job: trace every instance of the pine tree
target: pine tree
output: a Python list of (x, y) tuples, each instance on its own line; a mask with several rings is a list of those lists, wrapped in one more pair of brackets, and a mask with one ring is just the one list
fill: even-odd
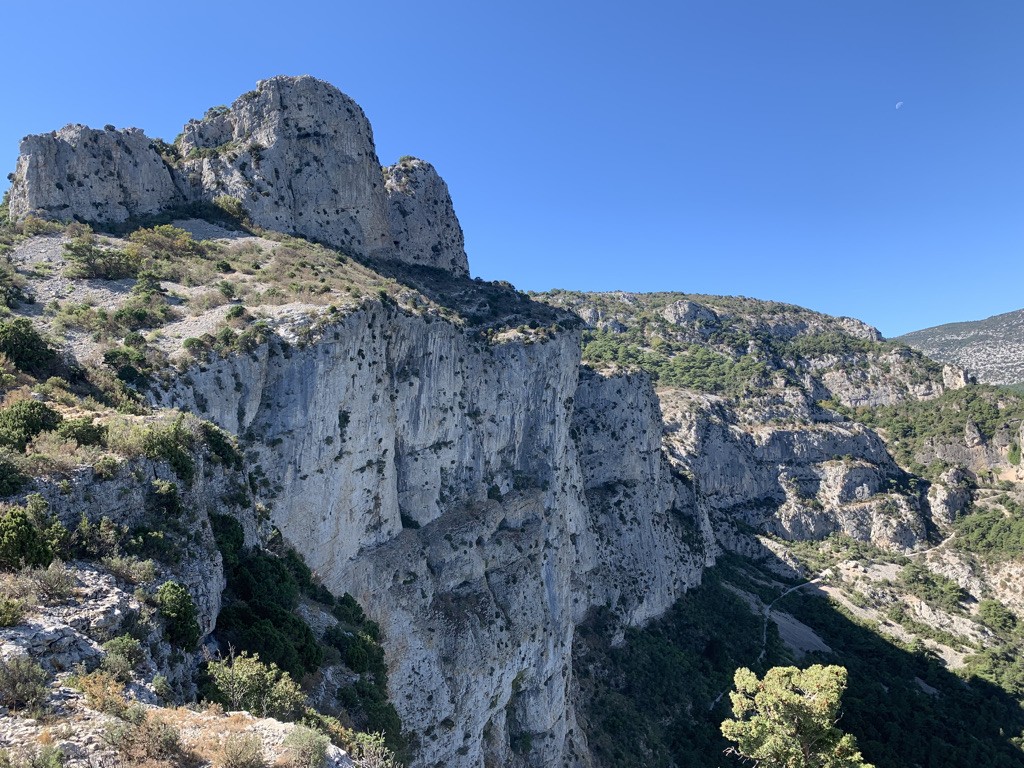
[(873, 768), (860, 756), (855, 738), (836, 727), (841, 697), (846, 685), (847, 673), (845, 667), (814, 665), (803, 671), (795, 667), (778, 667), (770, 669), (762, 681), (749, 669), (739, 668), (734, 675), (735, 691), (730, 693), (735, 718), (724, 721), (721, 726), (722, 735), (738, 744), (734, 751), (766, 768)]

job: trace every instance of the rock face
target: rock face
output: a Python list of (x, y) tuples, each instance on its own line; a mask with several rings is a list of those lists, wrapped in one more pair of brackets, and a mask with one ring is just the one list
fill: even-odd
[(249, 355), (215, 360), (179, 379), (161, 395), (164, 401), (204, 414), (231, 431), (248, 434), (267, 484), (288, 490), (268, 502), (274, 523), (333, 591), (353, 593), (385, 631), (392, 694), (407, 729), (421, 736), (416, 765), (587, 765), (587, 749), (573, 705), (571, 653), (576, 626), (594, 605), (614, 604), (623, 623), (639, 623), (665, 610), (700, 574), (713, 555), (709, 523), (696, 511), (692, 491), (673, 474), (661, 447), (661, 418), (650, 382), (644, 376), (604, 379), (589, 373), (579, 386), (579, 336), (563, 331), (544, 342), (487, 344), (456, 326), (407, 315), (390, 306), (369, 302), (300, 349), (273, 339)]
[(596, 547), (597, 565), (587, 576), (585, 586), (594, 605), (612, 605), (627, 624), (638, 625), (664, 613), (688, 588), (694, 585), (704, 567), (714, 562), (713, 533), (705, 510), (698, 506), (692, 484), (679, 474), (679, 466), (662, 447), (660, 405), (647, 376), (642, 374), (605, 377), (584, 369), (575, 396), (573, 427), (579, 449), (591, 536)]
[(381, 256), (389, 244), (381, 168), (374, 146), (371, 127), (359, 105), (328, 83), (308, 77), (274, 77), (260, 82), (255, 90), (243, 95), (226, 111), (212, 110), (204, 119), (190, 121), (185, 127), (179, 149), (182, 156), (181, 170), (193, 199), (208, 199), (224, 194), (239, 198), (249, 217), (256, 225), (321, 241), (357, 255)]
[[(719, 532), (740, 520), (758, 530), (792, 540), (821, 539), (836, 531), (889, 548), (911, 550), (926, 544), (926, 510), (918, 499), (895, 488), (901, 473), (874, 432), (855, 423), (825, 423), (787, 427), (771, 423), (742, 423), (732, 409), (716, 397), (669, 390), (660, 394), (667, 432), (665, 439), (670, 455), (677, 455), (694, 480), (698, 495)], [(732, 539), (730, 535), (721, 535), (723, 542)]]
[(414, 158), (405, 158), (393, 165), (384, 169), (388, 224), (392, 239), (391, 245), (395, 248), (402, 262), (440, 268), (461, 276), (468, 276), (469, 272), (462, 231), (454, 211), (447, 186), (430, 164)]
[(252, 224), (322, 242), (355, 256), (437, 267), (461, 276), (469, 275), (462, 234), (446, 185), (429, 163), (405, 160), (383, 170), (377, 157), (370, 125), (360, 106), (332, 85), (308, 76), (268, 78), (227, 107), (211, 109), (203, 119), (190, 121), (174, 146), (155, 142), (137, 129), (100, 131), (73, 125), (54, 133), (30, 136), (23, 141), (11, 191), (11, 214), (17, 220), (31, 214), (66, 221), (74, 219), (100, 224), (118, 224), (196, 202), (210, 202), (221, 196), (236, 198)]
[(655, 391), (647, 374), (602, 375), (580, 366), (580, 339), (577, 331), (559, 331), (541, 341), (490, 341), (449, 322), (407, 313), (391, 304), (369, 301), (296, 347), (275, 336), (246, 354), (210, 359), (164, 386), (159, 402), (199, 413), (247, 439), (247, 454), (264, 487), (272, 521), (332, 591), (353, 593), (385, 633), (391, 694), (406, 729), (420, 736), (415, 766), (588, 765), (590, 761), (573, 700), (572, 650), (577, 627), (594, 607), (609, 607), (620, 626), (639, 625), (661, 614), (700, 578), (737, 521), (784, 538), (818, 538), (837, 532), (909, 552), (925, 543), (927, 510), (919, 499), (892, 488), (900, 474), (876, 434), (854, 423), (812, 422), (817, 409), (795, 388), (740, 412), (721, 398), (678, 390)]
[(85, 221), (121, 223), (130, 218), (154, 214), (185, 202), (185, 196), (177, 186), (173, 172), (153, 146), (153, 142), (137, 129), (117, 130), (96, 130), (80, 125), (70, 125), (54, 133), (28, 136), (23, 140), (10, 194), (10, 213), (13, 218), (20, 219), (30, 214), (63, 220), (80, 219)]

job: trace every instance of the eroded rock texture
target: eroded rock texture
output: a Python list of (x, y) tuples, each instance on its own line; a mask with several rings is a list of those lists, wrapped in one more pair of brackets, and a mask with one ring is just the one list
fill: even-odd
[(119, 224), (198, 202), (211, 202), (224, 195), (238, 200), (246, 217), (256, 226), (309, 238), (358, 256), (443, 268), (459, 276), (469, 274), (462, 233), (445, 183), (429, 163), (407, 159), (383, 169), (375, 151), (371, 126), (359, 105), (332, 85), (308, 76), (281, 77), (260, 81), (255, 90), (242, 95), (229, 107), (212, 108), (202, 119), (189, 121), (174, 146), (153, 140), (137, 129), (101, 130), (72, 125), (53, 133), (30, 136), (23, 141), (11, 191), (11, 213), (16, 220), (31, 215), (67, 221), (74, 219), (97, 224)]

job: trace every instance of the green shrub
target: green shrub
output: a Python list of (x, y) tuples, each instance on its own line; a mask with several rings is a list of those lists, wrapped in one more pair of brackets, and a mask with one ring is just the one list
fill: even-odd
[(179, 260), (189, 257), (200, 257), (205, 255), (207, 248), (204, 244), (196, 241), (189, 232), (170, 225), (160, 225), (149, 228), (142, 228), (131, 233), (128, 238), (131, 243), (143, 249), (144, 254), (148, 259), (169, 260)]
[(130, 681), (132, 676), (133, 666), (126, 657), (116, 654), (109, 654), (102, 659), (101, 669), (113, 676), (113, 678), (122, 683), (126, 683)]
[(69, 551), (75, 557), (90, 559), (98, 559), (118, 556), (121, 547), (127, 536), (127, 532), (107, 517), (102, 517), (98, 523), (93, 523), (83, 514), (76, 529), (70, 534)]
[(44, 602), (58, 602), (68, 599), (74, 594), (77, 584), (77, 580), (73, 572), (61, 560), (53, 559), (46, 568), (34, 569), (28, 574), (35, 586), (36, 590)]
[(165, 459), (181, 479), (189, 484), (195, 476), (195, 463), (191, 450), (194, 445), (194, 438), (187, 426), (183, 416), (179, 416), (169, 425), (157, 425), (149, 427), (143, 435), (142, 448), (145, 455), (151, 459)]
[(402, 763), (398, 761), (395, 755), (387, 744), (383, 733), (368, 733), (352, 732), (351, 737), (345, 747), (359, 768), (402, 768)]
[(99, 458), (93, 465), (93, 469), (94, 477), (99, 480), (109, 480), (115, 477), (122, 463), (114, 456), (107, 455)]
[(305, 726), (297, 725), (293, 731), (287, 735), (283, 743), (289, 754), (286, 765), (290, 768), (322, 768), (330, 742), (327, 736)]
[(67, 264), (64, 275), (69, 278), (100, 279), (114, 280), (137, 277), (142, 260), (137, 252), (97, 247), (90, 234), (84, 237), (76, 238), (64, 246), (64, 254)]
[(978, 604), (978, 615), (983, 623), (1002, 636), (1010, 635), (1016, 630), (1018, 623), (1016, 616), (997, 600), (985, 599)]
[(258, 654), (265, 660), (298, 677), (315, 671), (323, 660), (323, 651), (309, 627), (304, 621), (288, 611), (275, 606), (261, 605), (256, 608), (241, 600), (233, 600), (223, 608), (218, 618), (218, 630), (224, 638), (241, 649)]
[(1019, 444), (1015, 441), (1010, 444), (1007, 458), (1010, 464), (1014, 466), (1019, 466), (1021, 462), (1021, 449)]
[(236, 197), (225, 195), (220, 195), (213, 198), (212, 202), (214, 206), (220, 209), (229, 216), (239, 220), (245, 218), (245, 211), (240, 200)]
[(47, 503), (37, 494), (29, 496), (24, 506), (9, 506), (0, 508), (0, 566), (11, 570), (26, 567), (47, 567), (53, 559), (55, 552), (62, 546), (67, 534), (63, 526), (49, 515)]
[[(25, 291), (26, 280), (19, 274), (15, 270), (5, 256), (0, 262), (0, 304), (9, 308), (14, 308), (17, 304), (32, 301)], [(3, 245), (0, 243), (0, 254), (3, 250)]]
[(79, 446), (104, 446), (106, 437), (106, 428), (102, 425), (93, 424), (93, 418), (88, 416), (78, 417), (79, 418), (64, 419), (57, 429), (58, 435), (67, 440), (74, 440)]
[(0, 445), (6, 446), (18, 451), (23, 451), (30, 440), (42, 432), (55, 430), (61, 423), (63, 419), (59, 413), (45, 404), (32, 399), (27, 399), (15, 402), (0, 410)]
[(187, 755), (182, 746), (180, 733), (174, 725), (159, 715), (147, 713), (142, 709), (137, 716), (126, 722), (118, 722), (108, 726), (105, 736), (106, 741), (133, 764), (140, 765), (149, 760), (172, 761), (172, 764), (185, 764)]
[(200, 432), (203, 441), (209, 449), (214, 459), (236, 470), (241, 470), (243, 465), (243, 459), (242, 455), (228, 434), (211, 423), (204, 420), (200, 425)]
[(0, 595), (0, 628), (5, 627), (16, 626), (22, 623), (27, 612), (28, 608), (27, 603), (21, 599)]
[(300, 554), (293, 549), (289, 548), (282, 555), (285, 565), (296, 581), (301, 593), (329, 607), (333, 607), (335, 603), (335, 597), (328, 589), (314, 579), (313, 573)]
[(170, 642), (186, 650), (190, 650), (195, 647), (200, 637), (200, 629), (198, 624), (196, 607), (187, 589), (180, 582), (168, 581), (159, 588), (155, 596), (160, 615), (166, 620), (167, 636)]
[(103, 557), (101, 562), (114, 576), (130, 584), (139, 585), (153, 581), (156, 577), (155, 563), (150, 559), (143, 560), (133, 555), (121, 556), (116, 556)]
[(178, 518), (182, 515), (183, 510), (176, 483), (158, 479), (152, 481), (150, 485), (150, 492), (147, 500), (149, 508), (165, 521)]
[(261, 738), (257, 734), (249, 733), (232, 733), (226, 736), (220, 748), (218, 758), (215, 763), (220, 768), (263, 768), (267, 765)]
[(158, 696), (167, 701), (171, 700), (173, 696), (173, 690), (166, 676), (159, 674), (153, 676), (152, 683), (153, 689)]
[(288, 673), (272, 663), (268, 665), (260, 661), (259, 654), (250, 654), (243, 652), (223, 660), (210, 662), (207, 666), (207, 672), (213, 684), (216, 696), (220, 702), (234, 710), (245, 710), (259, 717), (273, 717), (280, 720), (291, 721), (300, 714), (305, 700), (304, 694)]
[(210, 517), (211, 526), (218, 549), (222, 556), (225, 569), (231, 569), (240, 563), (244, 548), (244, 531), (238, 520), (228, 515), (213, 513)]
[(84, 693), (87, 706), (95, 710), (118, 717), (124, 717), (128, 708), (128, 704), (124, 694), (124, 684), (120, 681), (109, 671), (102, 669), (97, 669), (87, 674), (80, 666), (74, 677), (68, 681), (68, 684)]
[(903, 567), (898, 580), (910, 592), (931, 605), (953, 612), (961, 611), (961, 602), (966, 596), (962, 588), (949, 578), (932, 572), (914, 561)]
[(143, 351), (132, 347), (124, 346), (115, 346), (103, 352), (103, 363), (110, 368), (121, 381), (136, 387), (143, 387), (147, 384), (150, 367)]
[(12, 753), (6, 750), (0, 750), (0, 768), (64, 768), (66, 757), (60, 748), (51, 743), (38, 746), (24, 746), (18, 751)]
[(26, 708), (33, 709), (41, 705), (45, 700), (47, 693), (46, 683), (47, 675), (41, 666), (27, 656), (15, 656), (5, 660), (0, 657), (0, 704), (14, 710)]
[(220, 636), (235, 647), (259, 655), (266, 663), (273, 663), (298, 678), (316, 670), (323, 661), (323, 649), (307, 624), (291, 612), (297, 605), (301, 589), (295, 571), (309, 581), (310, 591), (315, 591), (311, 576), (297, 555), (278, 557), (263, 551), (244, 548), (243, 530), (235, 519), (223, 515), (213, 515), (211, 520), (215, 536), (225, 564), (228, 586), (217, 625)]
[(120, 305), (114, 314), (114, 320), (120, 327), (135, 331), (142, 329), (159, 327), (173, 318), (174, 313), (157, 279), (149, 275), (141, 275), (129, 293), (128, 299)]
[(17, 493), (22, 489), (29, 479), (12, 460), (4, 456), (0, 455), (0, 497), (5, 497)]
[(360, 673), (371, 671), (376, 675), (385, 673), (383, 649), (376, 641), (364, 632), (359, 631), (355, 632), (348, 631), (337, 625), (327, 630), (324, 636), (324, 642), (338, 649), (341, 653), (343, 661), (355, 672)]
[(289, 611), (297, 606), (300, 592), (299, 587), (294, 577), (282, 559), (259, 551), (253, 551), (241, 562), (234, 573), (232, 587), (239, 597), (254, 607), (276, 607)]
[(64, 230), (64, 225), (57, 221), (53, 221), (30, 215), (21, 220), (19, 226), (22, 234), (29, 237), (40, 235), (47, 235), (60, 233)]
[(102, 645), (106, 654), (100, 667), (110, 673), (119, 681), (125, 683), (129, 681), (133, 671), (143, 659), (142, 647), (139, 640), (129, 635), (125, 635), (114, 638)]
[(346, 593), (337, 599), (336, 604), (332, 610), (333, 614), (339, 621), (350, 624), (359, 625), (366, 621), (366, 617), (364, 611), (355, 599), (350, 594)]
[(0, 321), (0, 351), (21, 371), (38, 376), (46, 375), (56, 366), (57, 356), (27, 318)]

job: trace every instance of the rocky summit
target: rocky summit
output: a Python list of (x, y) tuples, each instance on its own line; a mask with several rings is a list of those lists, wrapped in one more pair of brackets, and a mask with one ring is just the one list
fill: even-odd
[[(1002, 734), (1023, 732), (1012, 658), (1021, 648), (1020, 517), (1024, 400), (1006, 390), (971, 383), (962, 368), (937, 362), (851, 318), (834, 318), (779, 302), (677, 293), (522, 293), (506, 282), (472, 279), (448, 188), (430, 164), (411, 157), (382, 168), (362, 109), (334, 87), (309, 77), (277, 77), (195, 121), (170, 145), (137, 131), (75, 127), (24, 139), (0, 228), (4, 316), (0, 321), (0, 707), (0, 746), (15, 761), (61, 755), (62, 764), (332, 765), (488, 766), (718, 765), (728, 689), (736, 668), (817, 659), (848, 665), (856, 692), (849, 717), (867, 756), (882, 767), (911, 763), (883, 730), (894, 724), (946, 753), (1002, 766), (1020, 750)], [(982, 678), (991, 689), (988, 708), (976, 707)], [(971, 723), (969, 740), (943, 717)]]
[(152, 140), (139, 130), (92, 129), (77, 125), (23, 139), (10, 194), (10, 214), (17, 219), (30, 214), (63, 221), (115, 224), (199, 202), (233, 198), (254, 225), (319, 241), (356, 255), (383, 258), (442, 268), (461, 275), (469, 274), (460, 228), (446, 186), (429, 164), (407, 159), (383, 171), (375, 151), (371, 127), (359, 105), (332, 86), (309, 76), (268, 78), (229, 107), (213, 108), (202, 119), (189, 121), (174, 145)]

